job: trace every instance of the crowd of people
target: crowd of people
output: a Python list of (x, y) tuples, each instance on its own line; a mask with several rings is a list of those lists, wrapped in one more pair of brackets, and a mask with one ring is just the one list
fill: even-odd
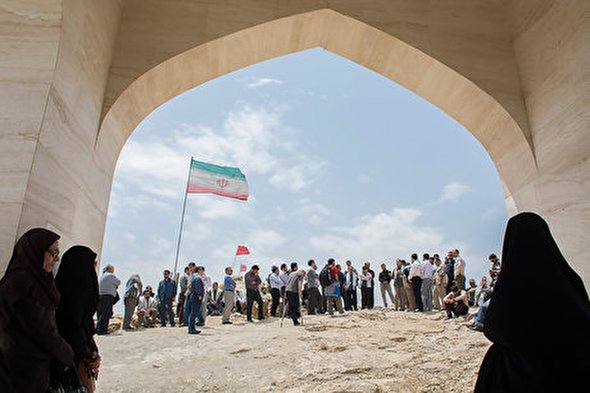
[[(410, 255), (410, 263), (398, 258), (391, 269), (384, 263), (380, 266), (381, 270), (377, 275), (368, 261), (358, 271), (350, 260), (346, 260), (344, 268), (333, 259), (329, 259), (323, 268), (319, 269), (314, 260), (309, 260), (306, 269), (300, 268), (297, 263), (285, 264), (271, 267), (271, 272), (264, 280), (260, 275), (260, 267), (254, 264), (243, 277), (234, 277), (232, 267), (226, 267), (223, 283), (213, 282), (205, 271), (205, 267), (192, 262), (185, 267), (176, 284), (169, 270), (165, 270), (155, 293), (149, 285), (144, 289), (139, 275), (132, 274), (125, 285), (123, 330), (132, 330), (142, 327), (177, 325), (188, 327), (188, 334), (200, 334), (198, 327), (204, 326), (208, 315), (221, 315), (222, 324), (231, 324), (231, 314), (236, 312), (245, 314), (248, 322), (253, 322), (252, 314), (255, 308), (259, 321), (269, 317), (290, 317), (295, 325), (300, 325), (301, 307), (305, 308), (308, 315), (327, 313), (331, 315), (359, 309), (372, 309), (375, 305), (375, 292), (378, 287), (384, 307), (390, 306), (397, 311), (429, 312), (434, 310), (446, 312), (448, 318), (467, 315), (471, 306), (479, 306), (478, 314), (474, 314), (473, 330), (482, 330), (485, 312), (495, 283), (500, 272), (500, 261), (494, 253), (489, 256), (490, 265), (489, 276), (482, 277), (479, 286), (472, 277), (466, 284), (465, 263), (458, 250), (454, 249), (447, 254), (443, 262), (438, 254), (423, 253), (421, 261), (416, 253)], [(117, 300), (117, 291), (120, 281), (114, 274), (114, 267), (107, 264), (100, 279), (100, 303), (97, 327), (98, 334), (108, 334), (108, 322), (112, 315), (112, 306)], [(243, 280), (245, 296), (239, 291), (237, 281)]]
[[(244, 313), (248, 322), (253, 322), (254, 307), (260, 319), (289, 316), (294, 325), (300, 325), (303, 305), (308, 315), (374, 308), (374, 294), (377, 280), (384, 305), (388, 307), (388, 299), (395, 310), (416, 311), (446, 310), (449, 318), (466, 314), (470, 305), (481, 304), (478, 314), (483, 314), (501, 265), (495, 255), (491, 255), (490, 284), (485, 277), (478, 288), (474, 279), (465, 287), (465, 262), (455, 249), (448, 254), (443, 263), (437, 255), (424, 254), (421, 263), (413, 253), (410, 264), (399, 258), (391, 271), (383, 263), (377, 276), (367, 261), (358, 272), (351, 261), (346, 261), (344, 269), (331, 258), (320, 271), (314, 260), (310, 260), (306, 269), (299, 268), (297, 263), (272, 267), (269, 275), (262, 280), (259, 266), (253, 265), (243, 277), (234, 277), (232, 267), (226, 267), (223, 283), (212, 282), (204, 267), (192, 262), (186, 266), (177, 283), (166, 269), (155, 293), (151, 285), (144, 288), (139, 274), (129, 276), (123, 295), (124, 313), (122, 327), (126, 330), (155, 326), (186, 326), (189, 334), (199, 334), (197, 327), (205, 326), (207, 315), (220, 315), (222, 324), (232, 324), (231, 317), (233, 312)], [(5, 275), (0, 283), (0, 317), (1, 324), (0, 383), (10, 383), (14, 391), (43, 392), (49, 386), (56, 391), (72, 389), (83, 385), (87, 391), (93, 391), (101, 360), (93, 334), (108, 335), (114, 304), (120, 300), (118, 291), (121, 283), (112, 264), (105, 265), (98, 279), (96, 253), (86, 247), (74, 246), (64, 254), (56, 278), (52, 273), (60, 259), (59, 236), (48, 230), (39, 228), (28, 231), (17, 243)], [(28, 370), (27, 373), (4, 373), (5, 369)], [(478, 315), (473, 326), (480, 328), (484, 318)], [(243, 281), (245, 297), (238, 288), (239, 281)], [(360, 306), (357, 293), (360, 289)], [(264, 303), (263, 298), (273, 300)]]
[[(544, 220), (533, 213), (523, 213), (509, 220), (504, 243), (504, 267), (495, 254), (490, 255), (489, 277), (482, 277), (479, 287), (473, 278), (466, 285), (465, 262), (456, 249), (448, 253), (443, 262), (437, 254), (411, 255), (410, 262), (398, 259), (390, 271), (385, 263), (377, 276), (367, 261), (358, 272), (350, 261), (346, 261), (344, 269), (331, 258), (320, 271), (314, 260), (309, 260), (307, 269), (300, 269), (297, 263), (272, 268), (271, 274), (263, 281), (258, 265), (253, 265), (243, 278), (246, 294), (244, 298), (237, 288), (240, 277), (234, 277), (232, 267), (226, 268), (222, 286), (210, 280), (203, 267), (190, 262), (176, 284), (169, 271), (165, 270), (156, 292), (148, 285), (144, 289), (139, 275), (132, 275), (126, 284), (124, 296), (125, 312), (123, 327), (130, 330), (132, 319), (141, 327), (157, 324), (187, 326), (189, 334), (198, 334), (196, 327), (204, 325), (208, 314), (221, 314), (222, 324), (230, 324), (233, 311), (243, 313), (251, 323), (255, 305), (259, 319), (265, 319), (264, 297), (272, 299), (268, 313), (270, 317), (289, 316), (295, 325), (301, 324), (301, 305), (306, 306), (308, 315), (358, 309), (357, 289), (361, 295), (360, 308), (373, 309), (375, 288), (378, 281), (384, 306), (400, 311), (428, 312), (445, 309), (448, 318), (466, 315), (471, 305), (479, 305), (472, 327), (477, 330), (485, 329), (485, 334), (493, 343), (481, 366), (476, 387), (476, 392), (542, 390), (543, 384), (553, 387), (566, 386), (565, 392), (579, 386), (590, 366), (587, 350), (590, 344), (587, 333), (590, 325), (590, 303), (582, 280), (569, 266), (561, 254)], [(74, 246), (65, 252), (55, 278), (53, 273), (60, 258), (59, 235), (45, 229), (38, 228), (27, 231), (17, 242), (6, 271), (0, 282), (0, 392), (93, 392), (102, 359), (93, 334), (107, 334), (113, 306), (119, 299), (118, 288), (121, 284), (112, 265), (106, 265), (99, 280), (96, 273), (97, 254), (85, 246)], [(538, 280), (537, 284), (544, 293), (553, 293), (542, 302), (529, 302), (527, 312), (520, 311), (513, 305), (531, 271), (535, 278), (548, 274), (553, 283)], [(562, 327), (563, 317), (569, 339), (539, 341), (532, 332), (541, 330), (551, 335)], [(574, 378), (565, 381), (560, 377), (566, 373)]]

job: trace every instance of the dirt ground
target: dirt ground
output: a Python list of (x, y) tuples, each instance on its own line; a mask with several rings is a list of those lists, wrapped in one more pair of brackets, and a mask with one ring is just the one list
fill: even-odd
[(242, 316), (234, 315), (234, 325), (221, 325), (219, 317), (209, 317), (201, 335), (188, 336), (185, 328), (174, 327), (146, 329), (134, 332), (120, 332), (97, 338), (103, 359), (98, 386), (98, 392), (319, 392), (468, 392), (473, 390), (479, 365), (490, 343), (482, 334), (469, 330), (464, 319), (444, 320), (444, 313), (434, 312), (430, 314), (398, 312), (387, 309), (378, 309), (370, 311), (351, 312), (344, 316), (304, 316), (304, 326), (294, 327), (287, 318), (282, 329), (278, 318), (247, 325)]

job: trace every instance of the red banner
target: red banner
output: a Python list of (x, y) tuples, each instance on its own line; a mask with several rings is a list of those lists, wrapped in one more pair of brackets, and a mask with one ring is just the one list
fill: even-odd
[(249, 255), (250, 253), (247, 247), (239, 245), (237, 249), (236, 256), (241, 255)]

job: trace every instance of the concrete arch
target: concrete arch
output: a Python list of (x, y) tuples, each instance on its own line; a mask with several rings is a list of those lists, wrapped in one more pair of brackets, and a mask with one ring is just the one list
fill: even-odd
[[(434, 58), (392, 36), (362, 22), (329, 9), (323, 9), (274, 20), (234, 33), (188, 50), (161, 63), (138, 78), (121, 94), (104, 117), (96, 142), (96, 156), (101, 166), (112, 176), (118, 155), (128, 138), (139, 123), (156, 108), (176, 96), (207, 81), (247, 66), (280, 56), (316, 47), (323, 48), (373, 70), (407, 88), (446, 112), (469, 130), (484, 147), (495, 164), (503, 184), (509, 213), (535, 208), (534, 190), (530, 185), (536, 174), (536, 167), (533, 151), (523, 131), (515, 120), (496, 100), (470, 80)], [(110, 184), (103, 189), (110, 191)], [(110, 195), (102, 195), (107, 201)]]
[(438, 106), (466, 127), (485, 146), (503, 181), (508, 211), (534, 210), (547, 219), (560, 248), (587, 284), (590, 280), (590, 160), (588, 71), (579, 65), (590, 62), (588, 35), (590, 4), (587, 0), (533, 2), (475, 1), (431, 2), (376, 0), (237, 1), (85, 0), (19, 1), (0, 8), (0, 19), (9, 27), (0, 32), (0, 125), (0, 212), (4, 220), (0, 228), (0, 273), (5, 267), (15, 240), (30, 227), (43, 226), (61, 233), (64, 248), (76, 242), (101, 250), (113, 175), (119, 153), (136, 125), (153, 109), (182, 92), (221, 75), (261, 61), (313, 47), (321, 47), (384, 75)]

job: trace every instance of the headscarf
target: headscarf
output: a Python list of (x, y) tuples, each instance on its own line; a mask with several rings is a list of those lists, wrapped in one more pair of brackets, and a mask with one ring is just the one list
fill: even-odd
[(82, 307), (96, 310), (99, 296), (97, 274), (95, 268), (95, 262), (97, 254), (89, 248), (84, 246), (73, 246), (63, 255), (61, 264), (55, 279), (56, 285), (62, 297), (60, 304), (60, 309), (64, 306)]
[(129, 297), (131, 292), (132, 288), (137, 287), (137, 292), (135, 297), (138, 298), (142, 293), (143, 287), (140, 276), (137, 274), (132, 274), (129, 278), (126, 284), (124, 297)]
[(95, 268), (96, 253), (86, 246), (74, 246), (64, 253), (55, 281), (57, 287), (61, 294), (61, 300), (56, 315), (59, 332), (73, 348), (76, 357), (80, 357), (84, 349), (89, 345), (89, 341), (94, 333), (92, 318), (97, 309), (99, 296), (97, 275)]
[(590, 303), (582, 280), (568, 264), (551, 235), (548, 225), (542, 218), (533, 213), (522, 213), (510, 219), (507, 226), (503, 248), (503, 265), (493, 292), (485, 320), (484, 333), (493, 343), (481, 366), (475, 392), (509, 391), (527, 391), (558, 386), (561, 391), (569, 391), (566, 386), (576, 387), (576, 383), (582, 383), (590, 369)]
[(23, 291), (22, 284), (22, 280), (14, 280), (13, 277), (23, 274), (30, 278), (30, 281), (33, 286), (37, 301), (42, 305), (55, 307), (59, 304), (60, 295), (55, 285), (52, 272), (47, 273), (43, 268), (44, 253), (60, 236), (49, 230), (41, 228), (35, 228), (28, 231), (19, 239), (14, 248), (12, 256), (4, 276), (0, 282), (0, 292), (3, 298), (10, 303), (15, 302)]

